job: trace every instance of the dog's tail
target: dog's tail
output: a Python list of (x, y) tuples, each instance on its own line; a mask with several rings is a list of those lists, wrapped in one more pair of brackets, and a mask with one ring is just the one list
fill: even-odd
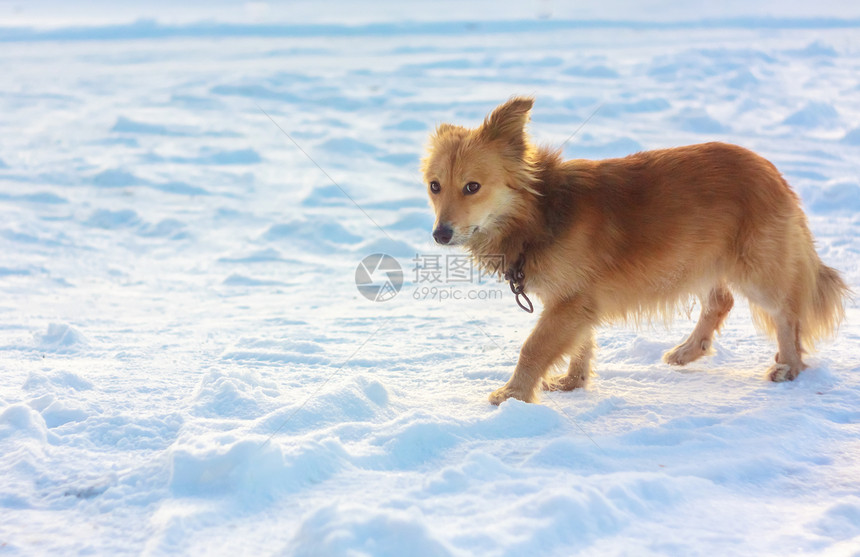
[[(823, 264), (814, 249), (810, 249), (809, 256), (805, 258), (801, 265), (803, 269), (796, 278), (795, 288), (789, 296), (793, 299), (789, 304), (798, 317), (799, 325), (799, 341), (807, 348), (814, 348), (816, 341), (833, 336), (838, 329), (844, 316), (844, 303), (851, 295), (851, 291), (836, 270)], [(752, 317), (757, 328), (772, 337), (776, 337), (777, 329), (773, 316), (757, 304), (751, 304)]]
[(816, 254), (817, 270), (805, 300), (801, 303), (801, 340), (812, 348), (816, 340), (834, 335), (844, 317), (844, 303), (850, 294), (850, 290), (836, 270), (823, 264)]

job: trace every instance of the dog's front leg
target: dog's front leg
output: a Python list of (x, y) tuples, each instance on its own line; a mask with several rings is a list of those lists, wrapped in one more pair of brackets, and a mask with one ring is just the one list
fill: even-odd
[(528, 402), (538, 402), (537, 393), (543, 378), (551, 364), (590, 337), (593, 321), (593, 313), (578, 296), (546, 307), (542, 313), (536, 326), (523, 345), (515, 371), (509, 381), (501, 388), (493, 392), (489, 398), (490, 402), (496, 405), (511, 397)]

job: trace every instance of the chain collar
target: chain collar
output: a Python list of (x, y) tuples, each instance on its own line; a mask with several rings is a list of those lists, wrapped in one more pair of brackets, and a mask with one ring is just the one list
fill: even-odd
[(524, 283), (525, 275), (523, 269), (525, 262), (525, 252), (521, 252), (515, 264), (506, 270), (504, 277), (509, 283), (511, 290), (516, 296), (515, 300), (520, 308), (529, 313), (533, 313), (534, 309), (532, 303), (524, 291)]

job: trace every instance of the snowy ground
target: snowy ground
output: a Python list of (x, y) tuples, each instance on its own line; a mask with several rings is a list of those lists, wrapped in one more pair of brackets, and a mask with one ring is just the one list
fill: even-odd
[[(445, 284), (442, 293), (484, 300), (435, 300), (414, 271), (416, 254), (457, 255), (428, 243), (432, 220), (416, 166), (428, 131), (442, 120), (471, 125), (512, 93), (537, 96), (531, 131), (540, 142), (560, 144), (600, 105), (597, 115), (565, 146), (566, 155), (592, 158), (709, 140), (736, 142), (770, 157), (802, 195), (823, 258), (860, 291), (860, 23), (844, 12), (812, 20), (803, 9), (782, 12), (793, 19), (730, 18), (706, 23), (647, 24), (674, 19), (661, 2), (652, 11), (621, 16), (632, 22), (583, 24), (553, 18), (549, 3), (508, 20), (480, 23), (477, 13), (458, 20), (454, 10), (402, 25), (364, 13), (362, 25), (181, 23), (104, 24), (98, 28), (0, 29), (0, 286), (0, 554), (583, 555), (858, 555), (860, 537), (860, 308), (852, 301), (841, 334), (807, 359), (812, 366), (795, 383), (775, 385), (763, 380), (775, 346), (754, 333), (746, 306), (738, 303), (718, 341), (716, 356), (678, 371), (658, 359), (693, 326), (683, 315), (670, 329), (617, 327), (599, 332), (598, 376), (587, 391), (545, 396), (542, 406), (511, 401), (491, 408), (486, 395), (506, 380), (535, 317), (517, 310), (506, 284)], [(354, 282), (357, 263), (377, 251), (400, 260), (407, 282), (394, 300), (374, 304), (360, 295)], [(273, 118), (367, 214), (362, 212), (277, 128)]]

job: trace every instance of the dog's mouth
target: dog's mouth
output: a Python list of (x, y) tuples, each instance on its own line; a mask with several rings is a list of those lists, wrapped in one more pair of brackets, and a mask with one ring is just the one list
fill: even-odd
[(455, 235), (451, 243), (453, 245), (462, 245), (468, 243), (479, 231), (481, 227), (475, 225), (468, 228), (465, 233)]
[(468, 227), (464, 230), (454, 230), (454, 232), (450, 239), (446, 242), (442, 242), (443, 245), (452, 246), (460, 246), (468, 243), (480, 229), (478, 225)]
[[(438, 244), (449, 246), (463, 246), (471, 243), (478, 238), (488, 233), (488, 229), (484, 226), (480, 225), (471, 225), (464, 228), (447, 229), (452, 233), (447, 237), (444, 235), (444, 229), (437, 228), (433, 233), (433, 237)], [(443, 232), (437, 237), (440, 230)]]
[(450, 244), (455, 245), (467, 246), (475, 241), (485, 230), (476, 224), (468, 228), (465, 232), (455, 235)]

